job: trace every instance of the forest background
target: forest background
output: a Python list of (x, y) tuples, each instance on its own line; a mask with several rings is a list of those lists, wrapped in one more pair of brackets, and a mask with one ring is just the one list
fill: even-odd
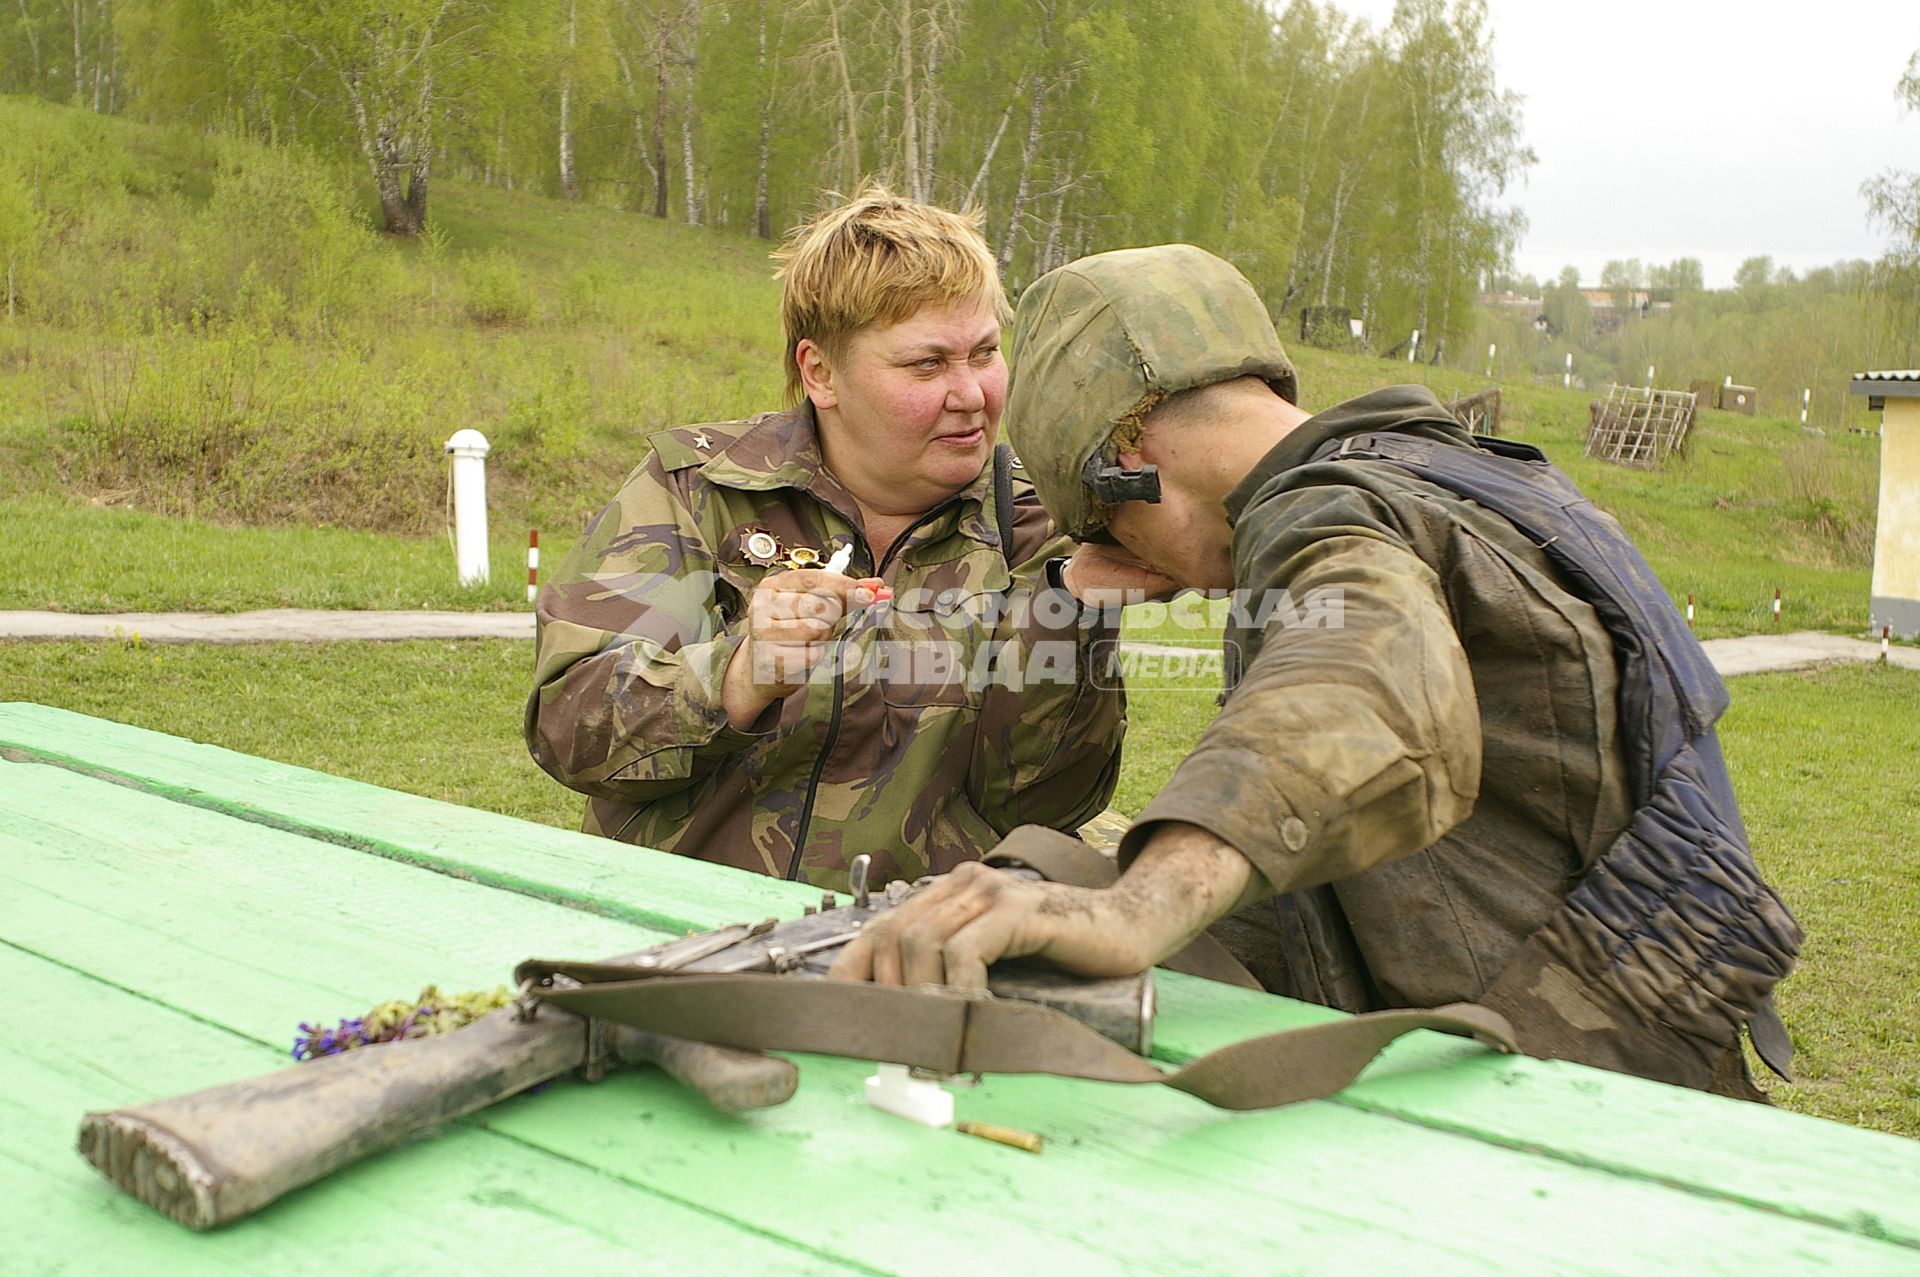
[[(1610, 262), (1595, 286), (1652, 292), (1671, 312), (1596, 332), (1571, 271), (1543, 286), (1504, 270), (1524, 221), (1504, 200), (1535, 159), (1523, 140), (1522, 103), (1496, 83), (1493, 33), (1480, 0), (1401, 0), (1382, 29), (1326, 5), (1228, 0), (417, 0), (18, 0), (0, 23), (0, 89), (299, 152), (352, 192), (347, 208), (390, 234), (435, 240), (435, 183), (449, 179), (610, 206), (772, 240), (837, 191), (876, 175), (913, 197), (981, 207), (1011, 291), (1085, 251), (1180, 239), (1221, 251), (1256, 281), (1283, 330), (1342, 348), (1401, 353), (1503, 376), (1561, 374), (1568, 353), (1585, 385), (1640, 381), (1651, 364), (1665, 386), (1732, 376), (1779, 407), (1815, 387), (1830, 424), (1862, 423), (1837, 386), (1862, 361), (1905, 365), (1920, 356), (1917, 194), (1894, 173), (1868, 192), (1895, 245), (1881, 262), (1848, 261), (1798, 276), (1759, 257), (1742, 266), (1734, 290), (1705, 291), (1698, 262)], [(49, 190), (48, 160), (16, 136), (0, 147), (0, 234), (6, 310), (63, 322), (100, 309), (144, 324), (261, 318), (311, 337), (350, 326), (353, 307), (392, 309), (355, 271), (355, 243), (324, 180), (233, 193), (255, 220), (334, 221), (298, 278), (240, 258), (258, 242), (208, 242), (210, 279), (196, 290), (151, 275), (105, 291), (62, 288), (48, 255), (90, 248), (75, 190)], [(1481, 308), (1479, 294), (1504, 287), (1543, 297), (1552, 328), (1539, 332), (1534, 314)], [(1361, 332), (1299, 325), (1303, 310), (1334, 306), (1360, 322)], [(1920, 107), (1920, 83), (1911, 71), (1897, 92)], [(503, 295), (497, 317), (511, 323), (518, 302)]]

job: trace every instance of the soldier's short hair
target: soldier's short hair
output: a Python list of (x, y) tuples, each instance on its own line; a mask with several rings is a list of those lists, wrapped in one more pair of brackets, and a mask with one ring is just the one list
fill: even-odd
[(795, 351), (800, 341), (811, 339), (835, 362), (844, 355), (846, 340), (866, 328), (900, 323), (927, 305), (977, 301), (991, 308), (1004, 326), (1012, 315), (992, 254), (982, 234), (983, 213), (975, 208), (958, 212), (897, 196), (881, 184), (868, 182), (850, 198), (798, 227), (774, 254), (783, 283), (782, 316), (785, 344), (786, 391), (790, 404), (799, 402), (804, 390)]

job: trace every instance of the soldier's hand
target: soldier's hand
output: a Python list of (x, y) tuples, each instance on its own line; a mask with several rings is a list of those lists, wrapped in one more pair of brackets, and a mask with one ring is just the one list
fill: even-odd
[(1180, 822), (1159, 823), (1129, 868), (1111, 888), (1088, 889), (1038, 881), (971, 862), (961, 864), (894, 907), (870, 918), (830, 967), (830, 977), (910, 986), (937, 983), (975, 989), (985, 987), (987, 967), (1002, 959), (1037, 956), (1080, 976), (1107, 977), (1135, 974), (1178, 951), (1213, 921), (1271, 889), (1240, 852), (1203, 828)]
[(812, 670), (831, 651), (831, 634), (849, 612), (872, 604), (886, 588), (881, 578), (852, 578), (819, 568), (771, 572), (762, 578), (748, 602), (748, 634), (727, 668), (723, 697), (731, 722), (744, 730), (768, 705), (803, 686)]
[(1141, 948), (1142, 929), (1128, 922), (1122, 898), (1112, 890), (1086, 889), (1036, 881), (970, 862), (963, 863), (899, 905), (866, 921), (858, 937), (845, 947), (828, 972), (832, 978), (902, 985), (943, 984), (964, 988), (985, 988), (988, 966), (1003, 959), (1037, 955), (1066, 970), (1086, 976), (1121, 976), (1143, 971), (1158, 956)]
[(1081, 543), (1062, 569), (1061, 580), (1071, 594), (1085, 606), (1105, 608), (1170, 599), (1181, 590), (1179, 584), (1120, 547), (1095, 543)]

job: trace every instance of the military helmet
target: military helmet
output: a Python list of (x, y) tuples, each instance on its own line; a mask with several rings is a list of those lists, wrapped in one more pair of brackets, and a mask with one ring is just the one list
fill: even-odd
[(1047, 273), (1024, 291), (1015, 318), (1006, 420), (1008, 434), (1056, 527), (1082, 540), (1095, 536), (1105, 527), (1111, 506), (1127, 500), (1159, 500), (1158, 477), (1152, 466), (1134, 472), (1117, 467), (1111, 437), (1121, 424), (1139, 422), (1155, 405), (1172, 394), (1244, 376), (1260, 376), (1290, 403), (1296, 398), (1296, 377), (1264, 305), (1248, 280), (1229, 263), (1195, 246), (1177, 244), (1094, 254)]

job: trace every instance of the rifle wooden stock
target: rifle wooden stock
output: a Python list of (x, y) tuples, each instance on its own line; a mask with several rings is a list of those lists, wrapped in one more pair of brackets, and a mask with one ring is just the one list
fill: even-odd
[[(455, 1032), (349, 1051), (239, 1082), (130, 1108), (85, 1115), (78, 1148), (112, 1183), (190, 1228), (204, 1231), (250, 1214), (291, 1191), (411, 1135), (483, 1108), (582, 1066), (587, 1057), (587, 1023), (552, 1007), (526, 1022), (508, 1007)], [(701, 1092), (714, 1107), (736, 1111), (783, 1102), (795, 1089), (798, 1072), (790, 1062), (754, 1053), (669, 1038), (622, 1026), (606, 1026), (608, 1054), (622, 1063), (654, 1063)]]
[[(594, 1073), (606, 1063), (654, 1063), (724, 1111), (738, 1112), (784, 1102), (798, 1085), (792, 1062), (751, 1051), (669, 1036), (626, 1025), (602, 1023), (598, 1042), (589, 1042), (588, 1022), (552, 1005), (528, 1021), (508, 1007), (455, 1032), (348, 1051), (248, 1080), (126, 1109), (86, 1114), (80, 1130), (79, 1151), (111, 1181), (189, 1228), (205, 1230), (244, 1216), (291, 1191), (419, 1131), (465, 1115), (585, 1065)], [(721, 927), (597, 964), (560, 964), (625, 975), (764, 972), (811, 980), (823, 977), (837, 947), (851, 939), (868, 918), (912, 894), (903, 882), (886, 892), (787, 921)], [(1136, 1053), (1149, 1050), (1153, 1017), (1151, 977), (1090, 982), (1020, 962), (994, 968), (989, 985), (996, 994), (1055, 1007)]]

